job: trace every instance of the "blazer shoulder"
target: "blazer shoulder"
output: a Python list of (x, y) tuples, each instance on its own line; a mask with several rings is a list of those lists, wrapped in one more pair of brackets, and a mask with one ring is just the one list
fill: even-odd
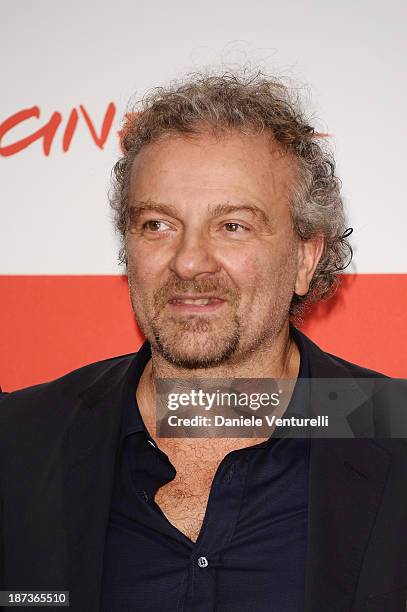
[(0, 412), (7, 405), (11, 405), (24, 404), (41, 399), (49, 395), (76, 395), (81, 391), (97, 382), (102, 377), (116, 371), (119, 376), (121, 371), (125, 371), (137, 353), (130, 353), (124, 355), (113, 357), (86, 365), (69, 372), (53, 380), (19, 389), (11, 392), (4, 391), (0, 393)]
[(333, 360), (338, 364), (346, 369), (351, 376), (357, 378), (391, 378), (385, 374), (365, 367), (346, 360), (330, 353), (325, 353), (327, 357)]
[(340, 378), (344, 377), (359, 378), (389, 378), (385, 374), (348, 361), (334, 354), (325, 351), (299, 329), (292, 327), (293, 338), (308, 357), (311, 371), (311, 377), (318, 378)]

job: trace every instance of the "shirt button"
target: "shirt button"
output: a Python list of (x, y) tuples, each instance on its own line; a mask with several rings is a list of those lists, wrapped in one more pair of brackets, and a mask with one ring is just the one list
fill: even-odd
[(204, 568), (208, 566), (208, 561), (206, 557), (202, 556), (198, 558), (197, 563), (199, 567)]

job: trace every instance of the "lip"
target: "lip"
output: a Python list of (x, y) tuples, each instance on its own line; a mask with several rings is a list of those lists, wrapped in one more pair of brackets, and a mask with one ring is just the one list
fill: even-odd
[[(208, 313), (219, 309), (225, 304), (225, 300), (212, 294), (177, 294), (170, 297), (168, 301), (169, 307), (174, 311), (182, 313)], [(207, 304), (195, 304), (183, 302), (179, 300), (205, 300), (212, 300)]]

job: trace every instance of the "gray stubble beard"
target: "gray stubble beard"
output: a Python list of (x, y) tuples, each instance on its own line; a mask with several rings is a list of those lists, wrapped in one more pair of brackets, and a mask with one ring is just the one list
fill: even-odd
[[(167, 345), (172, 342), (165, 339), (165, 335), (160, 330), (161, 326), (159, 325), (157, 316), (154, 317), (150, 324), (154, 339), (154, 344), (157, 351), (166, 361), (177, 367), (190, 370), (197, 369), (206, 369), (215, 367), (227, 363), (236, 353), (240, 345), (241, 336), (240, 327), (240, 323), (236, 314), (233, 319), (234, 323), (234, 332), (226, 339), (226, 343), (222, 350), (211, 356), (189, 357), (178, 354)], [(210, 322), (206, 319), (202, 320), (198, 320), (194, 317), (179, 323), (184, 324), (184, 331), (207, 333), (210, 331)], [(180, 334), (183, 334), (181, 329)]]

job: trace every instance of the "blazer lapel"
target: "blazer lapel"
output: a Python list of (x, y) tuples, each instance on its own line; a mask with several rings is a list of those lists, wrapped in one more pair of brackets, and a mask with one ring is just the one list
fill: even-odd
[(374, 440), (364, 437), (356, 438), (360, 435), (374, 437), (372, 403), (343, 366), (324, 353), (306, 338), (310, 357), (311, 378), (348, 378), (350, 386), (355, 384), (354, 393), (347, 397), (350, 403), (346, 414), (355, 438), (311, 438), (311, 447), (309, 481), (309, 504), (308, 547), (306, 573), (306, 612), (319, 610), (347, 612), (351, 610), (359, 578), (363, 558), (381, 501), (391, 461), (391, 453)]
[(114, 367), (96, 383), (81, 394), (81, 400), (72, 423), (65, 435), (64, 448), (64, 473), (65, 517), (67, 529), (69, 556), (68, 560), (69, 574), (70, 606), (74, 610), (92, 612), (98, 611), (103, 567), (103, 556), (106, 530), (108, 522), (121, 420), (121, 408), (124, 395), (130, 392), (131, 384), (135, 385), (134, 375), (137, 356), (123, 372), (123, 364)]
[(315, 612), (315, 610), (337, 610), (343, 612), (350, 610), (355, 595), (363, 557), (381, 500), (391, 459), (387, 450), (375, 444), (372, 440), (358, 439), (316, 439), (311, 441), (310, 475), (309, 488), (309, 531), (306, 579), (306, 612)]

